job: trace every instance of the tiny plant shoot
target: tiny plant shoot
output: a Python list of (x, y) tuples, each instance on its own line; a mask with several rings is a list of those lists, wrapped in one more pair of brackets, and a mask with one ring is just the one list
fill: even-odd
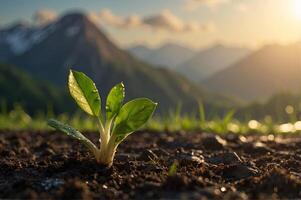
[[(113, 87), (109, 93), (106, 100), (105, 112), (102, 112), (101, 107), (101, 99), (97, 89), (93, 81), (83, 73), (71, 70), (70, 71), (68, 81), (69, 90), (71, 95), (81, 109), (93, 117), (97, 118), (98, 126), (100, 134), (100, 149), (81, 133), (73, 128), (54, 119), (49, 119), (48, 125), (82, 142), (93, 154), (99, 164), (110, 167), (112, 164), (115, 153), (118, 146), (126, 137), (146, 123), (148, 119), (152, 116), (157, 104), (146, 98), (139, 98), (129, 101), (122, 106), (125, 95), (125, 89), (123, 83), (120, 83)], [(106, 113), (104, 117), (102, 113)]]

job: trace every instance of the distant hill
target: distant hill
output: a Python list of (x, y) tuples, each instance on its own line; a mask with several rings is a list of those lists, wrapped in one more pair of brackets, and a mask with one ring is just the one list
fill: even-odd
[[(195, 110), (197, 100), (202, 99), (208, 108), (223, 107), (232, 106), (234, 103), (230, 99), (217, 95), (191, 83), (181, 76), (166, 69), (156, 69), (136, 59), (114, 45), (98, 27), (84, 15), (80, 13), (72, 13), (62, 17), (55, 22), (46, 25), (42, 27), (30, 27), (27, 29), (16, 29), (13, 33), (14, 42), (9, 39), (13, 36), (8, 34), (2, 36), (2, 45), (5, 44), (11, 49), (19, 50), (14, 55), (9, 57), (8, 62), (19, 66), (36, 77), (49, 81), (61, 87), (65, 87), (68, 71), (71, 67), (76, 70), (83, 71), (95, 81), (103, 98), (109, 91), (112, 86), (122, 81), (125, 83), (127, 96), (129, 98), (139, 97), (143, 96), (151, 98), (155, 101), (159, 102), (159, 110), (164, 111), (176, 107), (180, 101), (184, 110), (189, 111)], [(22, 48), (20, 52), (20, 44)]]
[(39, 110), (46, 111), (49, 106), (53, 108), (55, 112), (64, 112), (71, 111), (76, 107), (69, 103), (72, 101), (66, 91), (66, 90), (58, 88), (47, 82), (43, 81), (33, 78), (27, 73), (20, 69), (13, 66), (4, 64), (0, 64), (0, 101), (5, 101), (10, 109), (16, 103), (21, 104), (27, 111), (32, 112)]
[(128, 50), (132, 55), (141, 60), (154, 66), (165, 67), (169, 68), (170, 69), (175, 69), (177, 65), (189, 59), (195, 54), (195, 50), (177, 44), (171, 43), (167, 43), (158, 48), (154, 49), (152, 49), (142, 45), (134, 46), (128, 49)]
[(295, 92), (301, 92), (301, 80), (300, 76), (301, 72), (301, 43), (293, 44), (284, 46), (280, 45), (272, 45), (266, 46), (247, 57), (230, 67), (220, 72), (201, 83), (206, 85), (209, 88), (217, 92), (223, 92), (236, 97), (246, 100), (264, 100), (276, 93), (288, 91)]
[(151, 59), (149, 59), (150, 54), (154, 52), (152, 51), (155, 51), (155, 49), (153, 49), (144, 45), (136, 45), (132, 46), (126, 49), (126, 51), (128, 51), (131, 55), (140, 60), (146, 62), (151, 62)]
[(191, 80), (198, 82), (205, 79), (218, 72), (228, 67), (246, 56), (250, 54), (251, 50), (246, 48), (230, 47), (225, 46), (221, 45), (217, 45), (204, 49), (198, 52), (191, 58), (182, 63), (178, 66), (176, 70)]

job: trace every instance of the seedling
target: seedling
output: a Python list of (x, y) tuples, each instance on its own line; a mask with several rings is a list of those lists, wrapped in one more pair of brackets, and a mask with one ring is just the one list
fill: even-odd
[(179, 164), (177, 160), (175, 160), (169, 168), (168, 172), (168, 176), (174, 176), (176, 174), (177, 170)]
[(97, 162), (101, 165), (110, 167), (112, 165), (116, 150), (118, 146), (126, 137), (146, 123), (148, 119), (152, 116), (157, 104), (146, 98), (138, 98), (130, 101), (123, 105), (122, 106), (125, 95), (125, 89), (123, 83), (120, 83), (113, 87), (107, 96), (105, 110), (105, 118), (103, 115), (101, 109), (101, 99), (95, 85), (91, 79), (83, 73), (71, 70), (70, 71), (68, 81), (68, 86), (71, 95), (81, 109), (91, 116), (97, 118), (98, 126), (100, 134), (100, 149), (81, 133), (70, 126), (53, 119), (48, 120), (48, 125), (82, 142), (92, 153), (95, 157)]

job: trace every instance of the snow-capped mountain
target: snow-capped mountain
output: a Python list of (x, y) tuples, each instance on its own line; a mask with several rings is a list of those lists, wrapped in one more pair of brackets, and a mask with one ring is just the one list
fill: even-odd
[(7, 49), (0, 60), (4, 60), (8, 63), (18, 66), (37, 78), (49, 81), (63, 88), (66, 84), (66, 78), (70, 68), (84, 72), (96, 82), (97, 87), (102, 89), (100, 92), (103, 99), (109, 91), (111, 87), (120, 82), (123, 81), (127, 89), (127, 98), (146, 96), (160, 103), (159, 110), (167, 110), (176, 106), (181, 101), (183, 105), (183, 109), (190, 110), (197, 106), (197, 100), (202, 99), (205, 104), (212, 107), (215, 103), (220, 105), (220, 101), (231, 102), (219, 96), (217, 97), (209, 92), (196, 85), (192, 84), (181, 76), (166, 69), (162, 69), (154, 68), (142, 62), (137, 60), (126, 52), (122, 50), (109, 40), (107, 36), (86, 16), (80, 13), (71, 13), (60, 18), (56, 21), (44, 26), (36, 27), (21, 25), (10, 27), (1, 31), (1, 48)]
[(56, 27), (56, 23), (52, 23), (44, 26), (31, 26), (27, 24), (23, 23), (17, 23), (5, 29), (1, 30), (0, 31), (0, 49), (6, 49), (5, 51), (1, 51), (3, 54), (0, 53), (0, 59), (5, 59), (5, 60), (12, 56), (19, 55), (30, 49), (35, 45), (39, 43), (49, 36), (52, 32), (54, 32)]

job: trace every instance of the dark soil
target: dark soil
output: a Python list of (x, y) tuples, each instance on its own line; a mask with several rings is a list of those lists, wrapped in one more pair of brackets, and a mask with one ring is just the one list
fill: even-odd
[[(60, 133), (53, 132), (45, 133), (37, 132), (33, 133), (25, 132), (1, 132), (0, 137), (0, 198), (37, 199), (230, 199), (292, 199), (301, 198), (301, 136), (261, 136), (257, 135), (241, 136), (229, 134), (221, 137), (205, 133), (160, 133), (138, 132), (130, 136), (118, 149), (112, 169), (104, 169), (97, 165), (95, 160), (80, 143)], [(168, 175), (169, 168), (177, 159), (178, 165), (176, 172)], [(87, 135), (97, 142), (98, 133), (88, 133)]]

